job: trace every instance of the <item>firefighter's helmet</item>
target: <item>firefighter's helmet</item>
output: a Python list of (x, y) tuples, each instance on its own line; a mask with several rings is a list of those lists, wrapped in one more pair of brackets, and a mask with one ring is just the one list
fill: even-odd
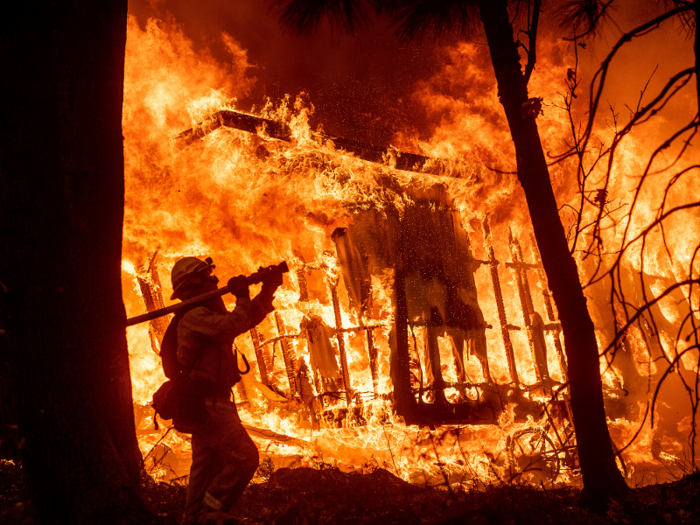
[(203, 261), (195, 257), (185, 257), (178, 260), (173, 267), (171, 274), (171, 279), (173, 290), (171, 300), (179, 298), (182, 291), (192, 279), (194, 277), (203, 273), (210, 275), (215, 266), (211, 258), (209, 257)]

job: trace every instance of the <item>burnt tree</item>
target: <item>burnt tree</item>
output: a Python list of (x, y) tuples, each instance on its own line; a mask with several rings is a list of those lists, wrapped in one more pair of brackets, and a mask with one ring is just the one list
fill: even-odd
[(572, 411), (583, 480), (585, 489), (593, 501), (605, 500), (610, 494), (621, 494), (627, 487), (616, 465), (606, 421), (599, 364), (598, 349), (593, 323), (588, 310), (575, 261), (570, 253), (565, 232), (559, 217), (558, 208), (551, 185), (547, 164), (536, 124), (537, 112), (528, 110), (532, 105), (527, 89), (527, 80), (520, 67), (520, 58), (508, 12), (506, 0), (485, 0), (478, 2), (499, 89), (499, 97), (507, 118), (515, 147), (518, 178), (525, 194), (538, 246), (551, 291), (557, 307), (563, 331), (568, 365)]
[(135, 433), (120, 277), (124, 189), (121, 121), (127, 10), (127, 0), (48, 2), (50, 1), (4, 2), (1, 12), (0, 52), (4, 89), (1, 124), (0, 193), (0, 279), (7, 290), (6, 334), (0, 343), (9, 347), (16, 387), (22, 459), (32, 499), (43, 523), (110, 523), (153, 522), (138, 494), (141, 459)]
[[(524, 190), (541, 258), (561, 321), (568, 359), (571, 402), (585, 492), (591, 504), (602, 504), (612, 495), (622, 494), (628, 488), (616, 465), (607, 425), (602, 392), (597, 341), (574, 259), (570, 253), (564, 229), (561, 223), (537, 126), (538, 100), (528, 96), (527, 83), (535, 64), (537, 29), (542, 1), (531, 1), (532, 15), (526, 32), (529, 42), (527, 65), (523, 71), (514, 32), (515, 18), (510, 17), (508, 0), (375, 0), (371, 3), (377, 11), (387, 11), (399, 24), (399, 35), (411, 37), (433, 31), (440, 33), (455, 29), (464, 31), (475, 21), (480, 21), (484, 29), (497, 82), (499, 98), (505, 112), (515, 147), (518, 178)], [(356, 0), (332, 1), (277, 0), (283, 8), (282, 20), (299, 31), (313, 30), (324, 16), (340, 21), (349, 32), (363, 23), (362, 2)], [(528, 4), (524, 0), (513, 4)]]

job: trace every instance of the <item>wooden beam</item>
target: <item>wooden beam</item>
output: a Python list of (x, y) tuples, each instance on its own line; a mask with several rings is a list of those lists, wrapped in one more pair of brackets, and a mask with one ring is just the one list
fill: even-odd
[[(336, 149), (351, 153), (362, 160), (385, 165), (391, 165), (394, 169), (439, 175), (459, 176), (454, 170), (453, 165), (441, 159), (432, 159), (426, 156), (404, 152), (388, 146), (377, 146), (346, 138), (334, 136), (318, 132), (312, 132), (313, 138), (321, 145), (331, 141)], [(197, 141), (220, 127), (228, 127), (256, 134), (262, 131), (272, 138), (290, 143), (292, 139), (291, 131), (286, 123), (232, 110), (220, 110), (195, 126), (177, 135), (176, 139), (185, 147)]]

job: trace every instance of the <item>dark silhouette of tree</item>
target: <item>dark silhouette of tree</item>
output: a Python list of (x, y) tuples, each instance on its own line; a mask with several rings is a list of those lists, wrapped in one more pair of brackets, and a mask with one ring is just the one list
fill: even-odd
[(0, 121), (0, 278), (6, 290), (3, 344), (11, 358), (16, 388), (21, 457), (33, 502), (43, 523), (151, 523), (154, 519), (142, 504), (138, 492), (141, 458), (136, 440), (125, 329), (126, 320), (121, 291), (121, 245), (124, 190), (121, 118), (127, 7), (127, 0), (95, 2), (4, 1), (0, 13), (0, 55), (4, 92)]
[[(591, 503), (597, 505), (606, 501), (610, 496), (623, 494), (628, 489), (617, 467), (607, 427), (599, 365), (598, 349), (593, 325), (579, 278), (576, 263), (570, 252), (565, 232), (560, 219), (536, 122), (542, 100), (528, 95), (527, 83), (535, 64), (537, 31), (542, 4), (541, 0), (511, 2), (503, 0), (373, 0), (369, 2), (376, 11), (388, 13), (398, 25), (398, 35), (409, 38), (430, 33), (439, 35), (452, 31), (465, 31), (480, 22), (484, 30), (498, 87), (498, 94), (506, 116), (515, 148), (518, 178), (524, 190), (537, 243), (552, 294), (556, 303), (564, 335), (568, 362), (571, 403), (585, 494)], [(282, 21), (300, 32), (314, 30), (325, 16), (351, 31), (365, 23), (364, 1), (356, 0), (276, 0), (282, 10)], [(528, 23), (524, 32), (528, 40), (527, 46), (513, 39), (516, 12), (526, 15)], [(526, 50), (527, 60), (524, 71), (521, 65), (520, 46)]]

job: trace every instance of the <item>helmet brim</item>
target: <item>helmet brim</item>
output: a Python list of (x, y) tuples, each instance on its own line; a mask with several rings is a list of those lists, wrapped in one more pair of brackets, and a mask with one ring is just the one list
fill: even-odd
[(188, 283), (191, 283), (192, 279), (199, 276), (204, 272), (208, 271), (210, 276), (216, 266), (206, 261), (202, 261), (202, 264), (197, 267), (190, 272), (177, 286), (170, 297), (171, 300), (173, 300), (181, 298), (180, 294), (186, 287)]

